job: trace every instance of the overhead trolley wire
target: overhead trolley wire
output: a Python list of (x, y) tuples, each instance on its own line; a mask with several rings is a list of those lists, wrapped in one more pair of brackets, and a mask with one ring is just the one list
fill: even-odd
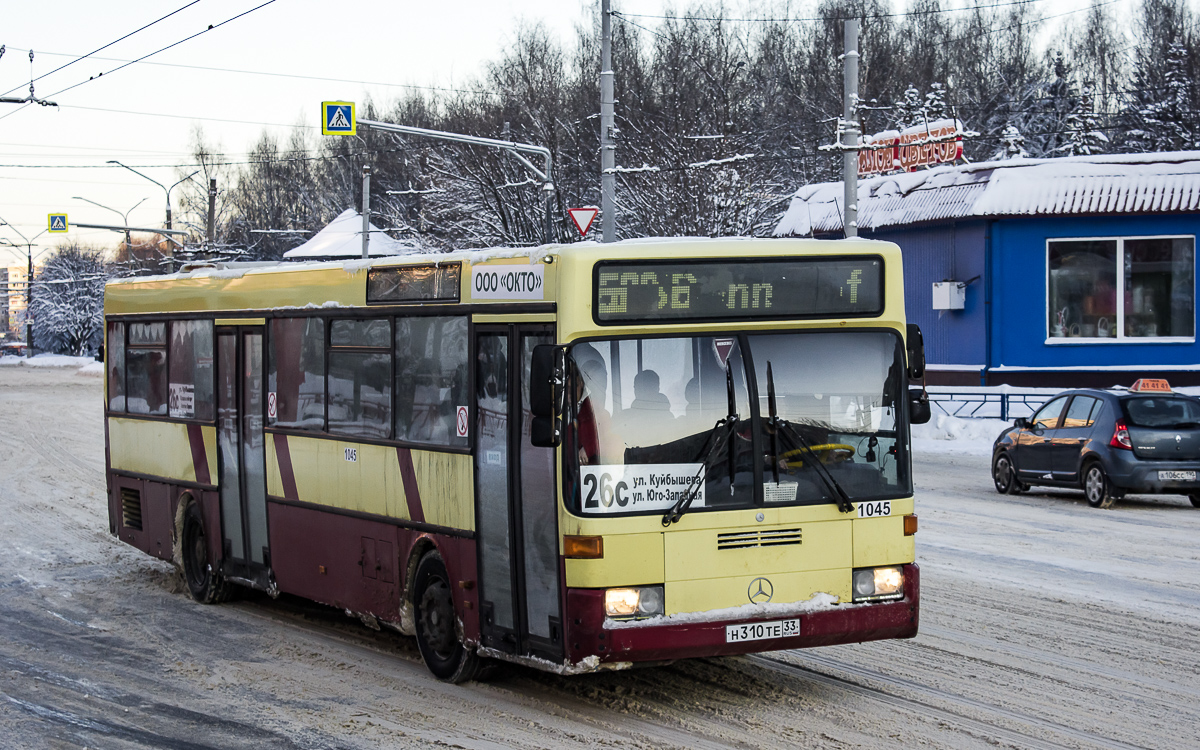
[[(41, 80), (97, 53), (149, 28), (154, 25), (196, 4), (202, 0), (194, 0), (185, 5), (129, 33), (82, 56), (76, 58), (51, 71), (31, 80), (30, 83)], [(4, 96), (18, 89), (23, 88), (25, 84), (21, 84), (0, 95)], [(33, 50), (20, 50), (31, 52)]]
[[(48, 95), (52, 97), (67, 92), (92, 81), (98, 80), (105, 75), (109, 75), (167, 50), (171, 49), (200, 36), (228, 24), (275, 2), (277, 0), (267, 0), (261, 4), (216, 24), (211, 24), (206, 28), (198, 32), (131, 61), (125, 63), (107, 72), (103, 72)], [(18, 109), (0, 117), (1, 120), (26, 108), (27, 104)]]
[[(427, 85), (389, 83), (376, 81), (366, 81), (266, 71), (262, 71), (150, 61), (141, 64), (192, 70), (263, 76), (336, 83), (342, 83), (440, 92), (498, 96), (498, 92), (479, 89), (468, 89)], [(94, 59), (128, 63), (137, 62), (118, 58), (98, 58)], [(44, 52), (37, 53), (43, 55), (58, 55), (71, 56), (66, 53)], [(9, 47), (13, 51), (24, 52), (21, 48)]]

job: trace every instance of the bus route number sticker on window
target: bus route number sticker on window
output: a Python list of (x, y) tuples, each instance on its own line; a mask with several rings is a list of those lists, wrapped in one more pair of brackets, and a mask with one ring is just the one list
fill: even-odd
[(544, 300), (544, 266), (540, 264), (522, 265), (489, 265), (472, 267), (471, 293), (473, 299), (518, 300)]
[(877, 501), (871, 502), (860, 502), (857, 507), (857, 514), (859, 518), (864, 518), (883, 517), (891, 515), (891, 506), (890, 501)]
[(690, 504), (690, 508), (702, 508), (705, 502), (703, 465), (699, 463), (683, 464), (609, 465), (581, 466), (582, 509), (586, 513), (625, 513), (645, 511), (664, 511), (671, 508), (688, 493), (694, 490), (695, 496)]

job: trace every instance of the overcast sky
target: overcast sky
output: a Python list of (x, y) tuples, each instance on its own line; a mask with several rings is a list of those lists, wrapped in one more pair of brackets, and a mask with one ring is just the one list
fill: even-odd
[[(267, 123), (282, 136), (296, 123), (317, 127), (320, 101), (338, 99), (387, 103), (404, 90), (399, 84), (452, 87), (468, 84), (484, 61), (498, 57), (521, 21), (542, 23), (563, 40), (571, 39), (575, 25), (590, 23), (599, 0), (489, 0), (360, 2), (304, 0), (278, 0), (139, 63), (111, 73), (114, 68), (253, 9), (261, 0), (119, 0), (107, 3), (78, 0), (12, 1), (5, 3), (1, 43), (8, 47), (0, 62), (0, 95), (24, 97), (30, 81), (29, 49), (34, 49), (33, 76), (40, 76), (179, 9), (179, 13), (35, 83), (35, 94), (58, 102), (60, 108), (0, 104), (0, 217), (29, 239), (44, 229), (49, 212), (67, 212), (72, 222), (121, 224), (118, 214), (89, 204), (76, 196), (125, 212), (145, 199), (128, 217), (132, 226), (161, 226), (165, 210), (165, 193), (153, 183), (104, 162), (115, 158), (168, 186), (178, 178), (172, 165), (187, 162), (192, 129), (201, 125), (209, 142), (235, 158), (249, 149)], [(670, 4), (662, 0), (620, 0), (618, 7), (630, 13), (660, 14)], [(73, 230), (71, 237), (112, 247), (120, 235), (102, 230)], [(0, 247), (0, 264), (13, 264), (21, 253)], [(20, 242), (12, 227), (0, 226), (0, 237)], [(50, 248), (60, 236), (43, 234), (37, 241)], [(1069, 0), (1063, 7), (1087, 4), (1085, 0)], [(1047, 8), (1063, 5), (1059, 0), (1045, 0)]]

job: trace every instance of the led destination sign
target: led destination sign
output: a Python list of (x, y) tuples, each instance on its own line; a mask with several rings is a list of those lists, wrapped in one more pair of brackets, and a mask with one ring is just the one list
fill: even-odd
[(597, 321), (602, 323), (680, 320), (715, 320), (766, 317), (776, 318), (849, 317), (874, 316), (883, 312), (883, 260), (876, 256), (754, 261), (728, 259), (715, 261), (607, 262), (598, 264), (595, 276), (595, 308)]

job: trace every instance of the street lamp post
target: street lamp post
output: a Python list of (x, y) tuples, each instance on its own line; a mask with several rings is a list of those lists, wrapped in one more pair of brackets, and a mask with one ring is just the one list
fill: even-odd
[(170, 192), (175, 187), (198, 174), (200, 170), (198, 170), (167, 187), (150, 177), (116, 160), (108, 160), (106, 163), (120, 166), (154, 183), (164, 190), (166, 198), (166, 224), (165, 228), (172, 229), (172, 206), (170, 198)]
[(146, 200), (145, 198), (140, 201), (125, 213), (120, 212), (119, 210), (108, 207), (86, 198), (75, 196), (71, 199), (84, 201), (113, 212), (121, 216), (123, 221), (123, 225), (125, 228), (125, 240), (127, 251), (132, 253), (131, 236), (128, 220), (128, 215), (134, 211), (140, 204)]
[(19, 245), (6, 239), (0, 238), (0, 244), (15, 247), (25, 246), (27, 254), (26, 305), (26, 358), (31, 357), (33, 350), (33, 336), (31, 316), (32, 306), (33, 271), (32, 248), (34, 241), (49, 229), (44, 229), (31, 239), (26, 237), (14, 226), (0, 218), (0, 225), (7, 226), (19, 235), (25, 242)]

